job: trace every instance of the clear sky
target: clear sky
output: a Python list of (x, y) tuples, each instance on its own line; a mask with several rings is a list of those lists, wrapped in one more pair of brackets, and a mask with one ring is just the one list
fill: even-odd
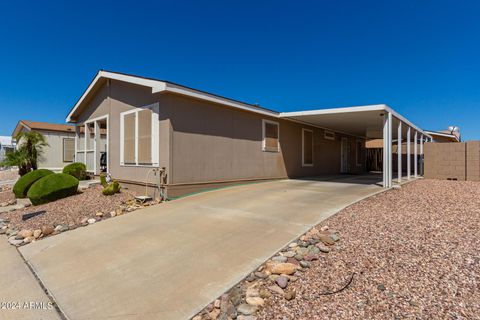
[(480, 1), (417, 1), (279, 1), (115, 1), (1, 1), (0, 9), (0, 135), (10, 135), (19, 119), (64, 123), (68, 112), (99, 68), (164, 79), (281, 111), (386, 103), (424, 129), (441, 130), (450, 125), (459, 125), (464, 139), (480, 139)]

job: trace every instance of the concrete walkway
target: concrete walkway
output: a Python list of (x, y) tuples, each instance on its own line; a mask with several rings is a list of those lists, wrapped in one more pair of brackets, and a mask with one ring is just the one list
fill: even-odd
[(18, 253), (16, 248), (10, 245), (3, 236), (0, 239), (0, 319), (5, 320), (27, 320), (36, 319), (49, 320), (60, 319), (59, 315), (42, 289), (40, 285), (30, 271), (28, 267)]
[(382, 190), (370, 180), (357, 177), (353, 180), (344, 177), (319, 180), (286, 180), (246, 185), (204, 193), (152, 207), (42, 240), (19, 249), (34, 269), (68, 319), (188, 319), (210, 302), (232, 286), (285, 245), (313, 226), (351, 203)]

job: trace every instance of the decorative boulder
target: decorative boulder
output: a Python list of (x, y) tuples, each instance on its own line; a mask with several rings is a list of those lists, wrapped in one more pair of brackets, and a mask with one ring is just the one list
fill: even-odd
[(62, 173), (52, 174), (44, 177), (33, 184), (27, 194), (33, 205), (37, 205), (50, 202), (76, 194), (77, 192), (79, 181), (74, 177), (70, 175)]
[(76, 162), (75, 162), (64, 167), (63, 172), (64, 174), (68, 174), (74, 177), (79, 180), (86, 180), (87, 176), (86, 165), (82, 163)]
[(46, 176), (53, 174), (55, 172), (45, 169), (39, 169), (30, 172), (21, 177), (15, 184), (13, 188), (13, 191), (17, 199), (18, 198), (26, 198), (29, 190), (34, 183), (40, 179)]

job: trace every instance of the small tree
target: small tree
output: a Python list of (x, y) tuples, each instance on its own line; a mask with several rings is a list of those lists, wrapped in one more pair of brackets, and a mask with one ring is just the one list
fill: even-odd
[(17, 149), (14, 151), (7, 154), (5, 160), (2, 164), (6, 166), (18, 166), (19, 170), (19, 175), (22, 176), (27, 173), (38, 168), (38, 161), (40, 160), (43, 153), (43, 148), (49, 145), (48, 144), (44, 136), (40, 133), (36, 131), (29, 131), (27, 132), (21, 132), (15, 137), (17, 141)]

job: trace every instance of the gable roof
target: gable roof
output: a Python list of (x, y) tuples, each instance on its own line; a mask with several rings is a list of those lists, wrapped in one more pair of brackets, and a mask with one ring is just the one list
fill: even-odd
[(92, 80), (82, 95), (72, 108), (66, 118), (66, 122), (75, 122), (75, 117), (79, 112), (80, 114), (83, 103), (88, 97), (101, 83), (102, 79), (111, 79), (125, 82), (152, 88), (152, 94), (159, 93), (164, 93), (168, 92), (183, 95), (224, 105), (265, 115), (277, 117), (279, 113), (272, 110), (260, 107), (257, 105), (251, 104), (210, 93), (174, 83), (169, 81), (156, 79), (122, 73), (103, 70), (100, 70)]
[(460, 136), (451, 132), (447, 130), (437, 131), (425, 130), (425, 132), (426, 132), (432, 136), (438, 136), (448, 138), (452, 140), (452, 142), (460, 142), (461, 140)]
[(14, 137), (20, 132), (23, 127), (28, 130), (45, 131), (68, 132), (75, 133), (75, 126), (67, 124), (59, 124), (43, 122), (24, 120), (20, 120), (12, 133), (12, 137)]

